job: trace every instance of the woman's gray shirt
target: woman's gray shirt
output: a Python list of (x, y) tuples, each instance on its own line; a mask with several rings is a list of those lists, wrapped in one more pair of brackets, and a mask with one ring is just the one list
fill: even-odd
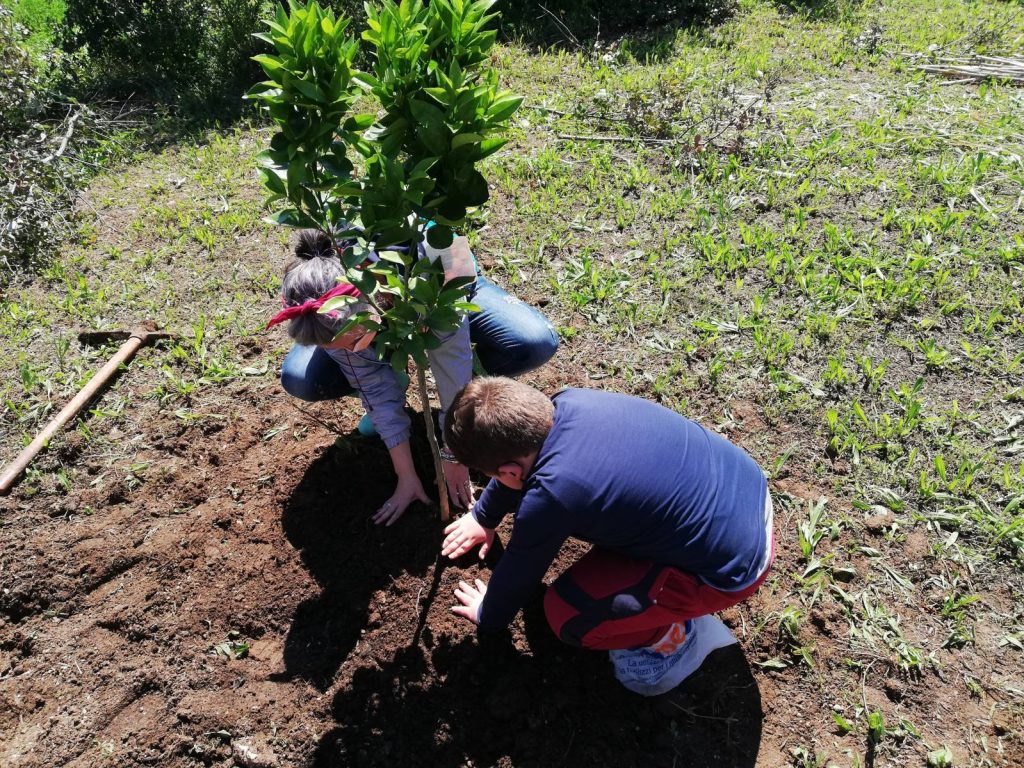
[[(337, 349), (324, 350), (338, 365), (351, 386), (358, 391), (363, 405), (388, 450), (409, 439), (411, 421), (405, 410), (405, 392), (388, 361), (381, 359), (372, 347), (359, 352)], [(441, 405), (440, 427), (443, 435), (445, 413), (456, 395), (472, 378), (472, 352), (470, 341), (468, 319), (464, 319), (459, 328), (442, 339), (441, 346), (427, 353)]]

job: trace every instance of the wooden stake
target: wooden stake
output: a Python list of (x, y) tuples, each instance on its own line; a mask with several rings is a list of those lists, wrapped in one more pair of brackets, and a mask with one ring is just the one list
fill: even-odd
[(444, 475), (443, 462), (441, 458), (439, 445), (435, 433), (424, 368), (416, 364), (417, 381), (428, 441), (431, 449), (439, 495), (441, 522), (448, 522), (451, 517), (447, 486)]

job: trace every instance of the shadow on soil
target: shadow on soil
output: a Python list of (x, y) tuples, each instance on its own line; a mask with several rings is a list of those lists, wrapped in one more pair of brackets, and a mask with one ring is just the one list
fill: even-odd
[(759, 690), (742, 652), (735, 646), (714, 653), (699, 672), (670, 694), (650, 701), (627, 692), (613, 679), (606, 655), (573, 649), (561, 644), (547, 628), (539, 592), (524, 613), (528, 654), (516, 650), (508, 633), (456, 640), (424, 630), (421, 643), (413, 642), (399, 651), (389, 664), (356, 670), (350, 685), (337, 692), (332, 707), (336, 726), (321, 738), (311, 764), (320, 768), (408, 765), (428, 764), (445, 768), (470, 765), (655, 767), (725, 765), (740, 768), (755, 766), (760, 743), (763, 715)]
[(368, 622), (368, 607), (375, 592), (390, 585), (402, 575), (423, 576), (434, 564), (440, 539), (437, 520), (417, 504), (409, 508), (397, 527), (381, 528), (370, 522), (371, 513), (393, 492), (394, 477), (382, 441), (353, 439), (330, 448), (310, 465), (286, 505), (281, 519), (285, 535), (300, 554), (306, 567), (322, 589), (321, 594), (300, 604), (293, 619), (284, 647), (285, 679), (302, 678), (321, 690), (329, 688), (340, 665), (354, 648)]
[[(412, 508), (395, 528), (381, 530), (368, 517), (393, 489), (387, 454), (380, 440), (353, 440), (332, 447), (311, 464), (284, 508), (284, 532), (323, 591), (298, 606), (285, 643), (283, 679), (304, 679), (323, 692), (329, 689), (366, 630), (376, 644), (364, 662), (355, 658), (350, 681), (337, 690), (332, 703), (334, 726), (321, 736), (309, 764), (321, 768), (354, 768), (428, 764), (441, 768), (490, 765), (551, 767), (613, 765), (617, 768), (661, 768), (716, 765), (744, 768), (755, 767), (764, 720), (760, 692), (742, 651), (736, 645), (713, 653), (697, 673), (671, 694), (648, 700), (625, 691), (613, 678), (606, 654), (573, 649), (559, 642), (548, 627), (543, 610), (541, 586), (510, 633), (466, 637), (461, 619), (430, 609), (433, 602), (450, 598), (441, 585), (446, 567), (465, 568), (473, 556), (449, 565), (436, 560), (441, 530), (434, 515)], [(416, 609), (378, 613), (374, 593), (392, 589), (410, 604), (415, 593)], [(428, 456), (417, 452), (422, 477), (429, 477)], [(421, 430), (414, 423), (414, 445), (422, 445)], [(501, 550), (497, 546), (487, 561), (492, 567)]]

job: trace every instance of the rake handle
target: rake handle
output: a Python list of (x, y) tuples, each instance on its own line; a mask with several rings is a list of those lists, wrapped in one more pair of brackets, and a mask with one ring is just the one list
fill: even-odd
[(122, 364), (131, 359), (139, 348), (147, 339), (148, 333), (144, 331), (133, 331), (131, 336), (123, 343), (115, 355), (104, 365), (74, 397), (44, 428), (32, 441), (4, 470), (0, 478), (0, 495), (7, 495), (18, 478), (39, 452), (45, 448), (52, 436), (78, 415), (81, 410), (109, 380)]

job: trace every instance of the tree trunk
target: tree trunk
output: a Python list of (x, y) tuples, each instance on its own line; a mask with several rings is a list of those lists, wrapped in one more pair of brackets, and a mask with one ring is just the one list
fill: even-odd
[(442, 522), (447, 522), (450, 518), (450, 510), (448, 493), (439, 446), (435, 432), (424, 368), (417, 364), (416, 369), (420, 400), (426, 428), (426, 432), (431, 450), (434, 466), (439, 496), (439, 500)]

